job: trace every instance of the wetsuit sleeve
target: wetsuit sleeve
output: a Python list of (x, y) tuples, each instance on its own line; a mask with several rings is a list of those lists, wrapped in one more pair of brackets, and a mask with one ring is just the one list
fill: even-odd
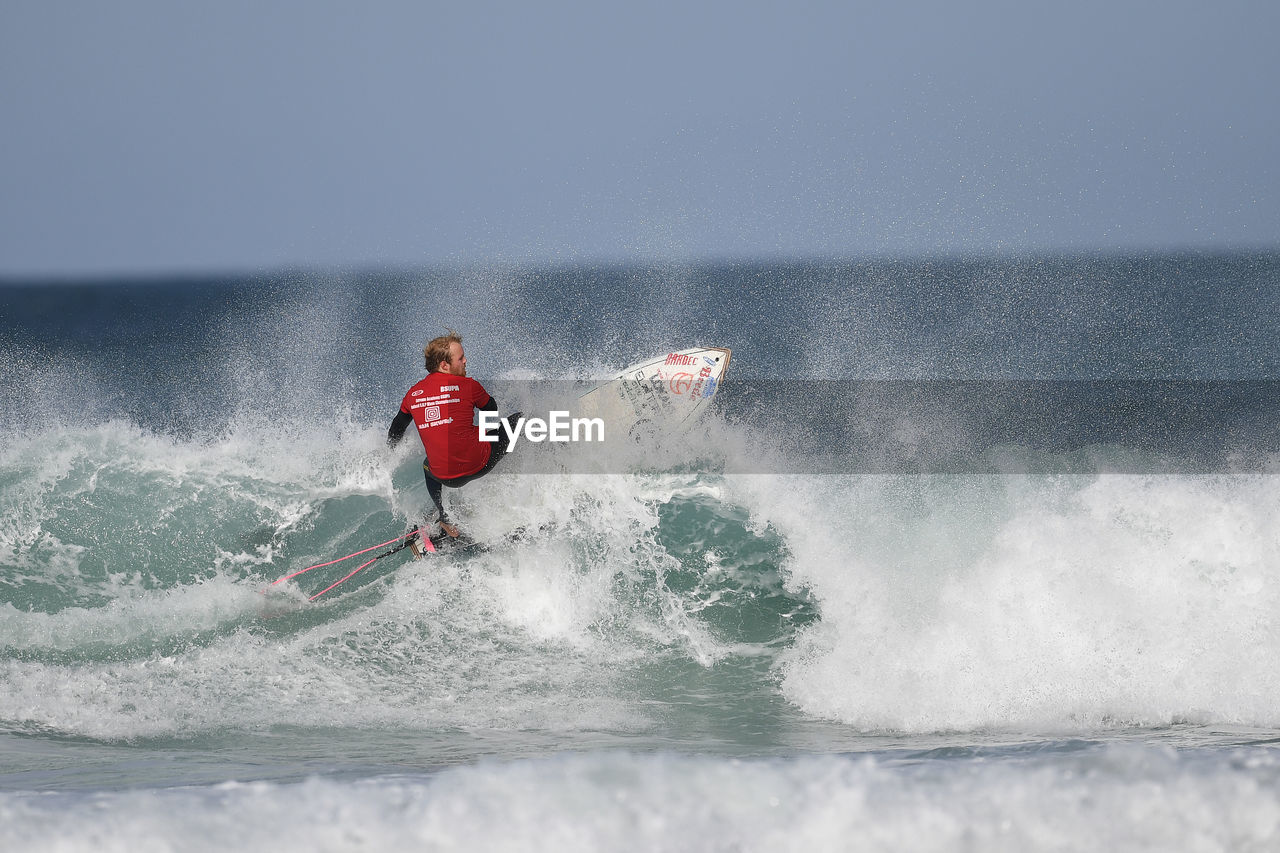
[(477, 406), (478, 409), (486, 411), (498, 411), (498, 406), (495, 399), (491, 396), (489, 396), (488, 401), (483, 405)]
[(387, 437), (387, 447), (394, 447), (399, 443), (407, 429), (408, 425), (412, 423), (413, 419), (412, 415), (401, 410), (395, 417), (389, 429)]

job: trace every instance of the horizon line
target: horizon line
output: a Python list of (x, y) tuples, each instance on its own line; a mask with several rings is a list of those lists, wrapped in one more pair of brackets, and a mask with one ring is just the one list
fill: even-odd
[(268, 266), (185, 267), (88, 270), (0, 270), (0, 287), (47, 286), (94, 284), (149, 284), (254, 279), (271, 281), (303, 277), (385, 277), (492, 269), (531, 272), (572, 269), (594, 270), (740, 267), (837, 266), (1096, 261), (1132, 261), (1202, 257), (1262, 257), (1280, 255), (1280, 243), (1270, 244), (1145, 247), (1074, 247), (986, 251), (941, 251), (933, 253), (898, 253), (890, 252), (782, 254), (731, 254), (665, 258), (633, 256), (583, 256), (575, 258), (540, 257), (523, 260), (499, 257), (483, 259), (433, 259), (416, 263), (404, 262), (284, 263)]

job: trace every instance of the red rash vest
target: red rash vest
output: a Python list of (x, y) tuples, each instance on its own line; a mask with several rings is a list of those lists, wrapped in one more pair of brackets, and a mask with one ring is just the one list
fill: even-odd
[(402, 401), (401, 412), (412, 416), (425, 450), (431, 474), (440, 480), (475, 474), (489, 461), (492, 444), (479, 441), (477, 428), (473, 422), (473, 411), (489, 403), (490, 396), (480, 383), (468, 377), (433, 372), (411, 388)]

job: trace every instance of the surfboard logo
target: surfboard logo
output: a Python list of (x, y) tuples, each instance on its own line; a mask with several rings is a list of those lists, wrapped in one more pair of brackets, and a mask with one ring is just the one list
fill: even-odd
[(682, 395), (688, 392), (693, 383), (694, 376), (691, 373), (683, 372), (672, 374), (668, 381), (668, 387), (671, 393), (678, 395)]
[(664, 363), (665, 366), (691, 366), (696, 363), (696, 359), (692, 356), (676, 353), (669, 353)]
[(693, 386), (691, 396), (696, 397), (702, 396), (702, 393), (706, 380), (711, 377), (712, 370), (710, 366), (704, 366), (700, 371), (696, 382)]

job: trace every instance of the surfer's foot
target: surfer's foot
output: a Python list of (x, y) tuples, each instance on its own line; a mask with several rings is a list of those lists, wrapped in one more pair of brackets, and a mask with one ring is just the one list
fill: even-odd
[(460, 530), (455, 526), (447, 522), (441, 521), (439, 523), (444, 532), (451, 538), (458, 538), (461, 534)]

